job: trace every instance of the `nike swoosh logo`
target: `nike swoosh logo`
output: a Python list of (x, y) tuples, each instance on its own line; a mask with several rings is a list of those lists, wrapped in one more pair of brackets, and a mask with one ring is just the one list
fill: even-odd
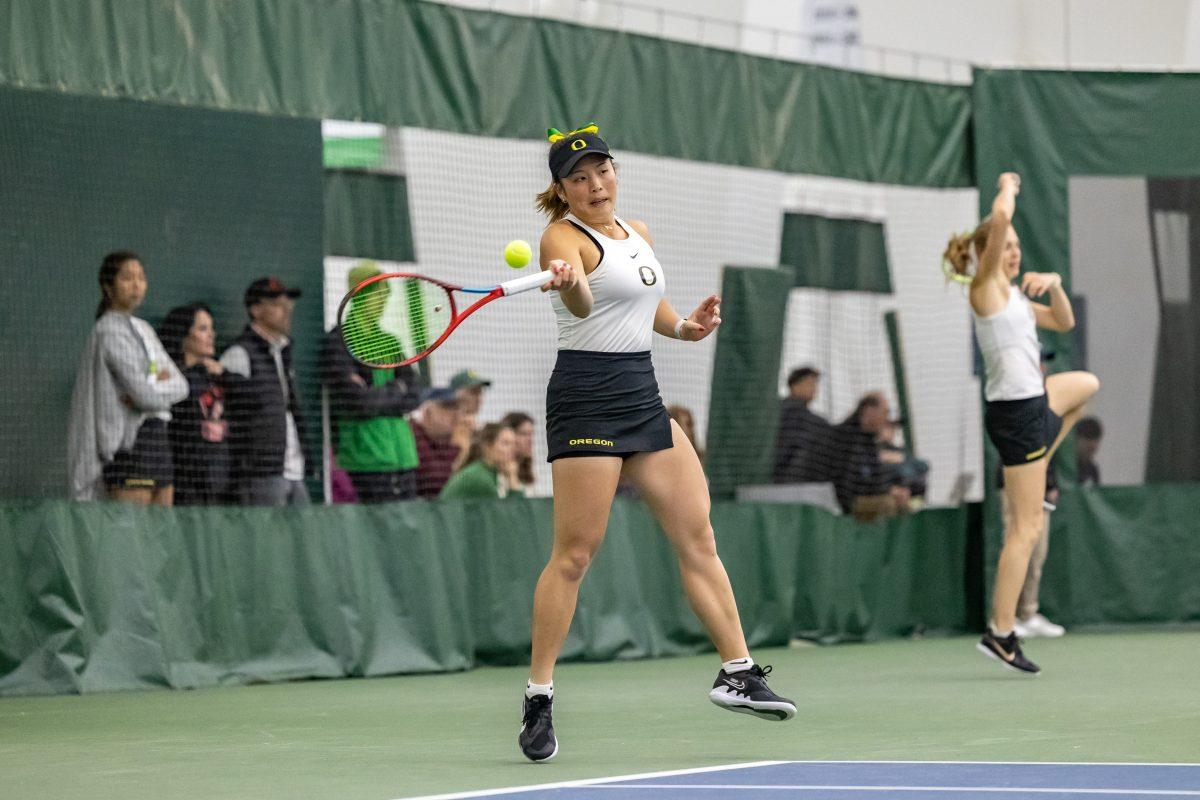
[(998, 646), (997, 649), (1002, 658), (1006, 661), (1010, 663), (1014, 661), (1015, 657), (1015, 653), (1009, 653), (1005, 651), (1003, 647)]
[(736, 689), (741, 690), (745, 690), (745, 685), (743, 681), (736, 680), (727, 678), (726, 683), (730, 686)]
[(637, 251), (636, 251), (628, 256), (632, 259), (636, 258), (639, 254), (641, 250)]

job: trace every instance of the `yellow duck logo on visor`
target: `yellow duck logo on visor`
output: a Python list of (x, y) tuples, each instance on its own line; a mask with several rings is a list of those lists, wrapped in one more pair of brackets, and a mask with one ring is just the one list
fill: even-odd
[(598, 135), (598, 125), (594, 122), (589, 122), (584, 126), (568, 132), (564, 133), (555, 128), (547, 128), (547, 134), (549, 142), (554, 143), (573, 135), (583, 133), (589, 133), (594, 135)]

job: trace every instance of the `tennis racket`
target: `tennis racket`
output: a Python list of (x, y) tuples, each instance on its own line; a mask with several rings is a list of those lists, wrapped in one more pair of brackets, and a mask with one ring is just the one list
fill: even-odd
[[(388, 273), (370, 277), (351, 289), (340, 303), (337, 319), (347, 350), (357, 362), (372, 368), (393, 368), (412, 364), (426, 357), (439, 347), (466, 318), (494, 300), (538, 288), (553, 279), (554, 273), (548, 270), (484, 288), (466, 288), (413, 273)], [(461, 311), (456, 293), (484, 295)]]

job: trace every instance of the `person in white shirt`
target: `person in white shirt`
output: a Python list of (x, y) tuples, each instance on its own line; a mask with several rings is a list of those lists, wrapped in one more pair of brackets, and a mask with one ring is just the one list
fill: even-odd
[(531, 666), (518, 745), (531, 761), (547, 761), (559, 748), (552, 724), (553, 670), (573, 617), (580, 584), (603, 538), (618, 480), (628, 478), (646, 502), (676, 552), (685, 594), (716, 646), (722, 665), (708, 698), (722, 708), (782, 722), (795, 716), (795, 703), (774, 693), (765, 682), (770, 669), (756, 665), (750, 657), (729, 579), (717, 551), (709, 515), (710, 501), (706, 478), (694, 448), (678, 424), (670, 420), (659, 393), (649, 348), (654, 334), (694, 343), (707, 337), (721, 324), (718, 296), (706, 297), (689, 317), (681, 317), (664, 297), (665, 274), (645, 223), (616, 217), (617, 175), (610, 151), (593, 124), (564, 135), (552, 130), (548, 163), (552, 183), (535, 201), (550, 220), (540, 242), (541, 264), (555, 275), (542, 289), (549, 292), (557, 324), (558, 358), (547, 388), (547, 442), (553, 477), (554, 541), (550, 558), (539, 579), (534, 598)]
[[(1020, 241), (1012, 225), (1021, 179), (1014, 173), (1001, 174), (992, 210), (973, 233), (951, 238), (944, 256), (956, 273), (971, 276), (969, 296), (976, 335), (985, 364), (985, 429), (1000, 455), (1009, 513), (994, 586), (991, 619), (977, 649), (1006, 667), (1025, 674), (1037, 674), (1041, 669), (1023, 655), (1015, 629), (1017, 606), (1032, 554), (1043, 527), (1047, 463), (1099, 387), (1097, 376), (1079, 370), (1043, 377), (1036, 327), (1062, 332), (1070, 331), (1076, 324), (1070, 302), (1058, 273), (1020, 273), (1021, 257)], [(1049, 305), (1029, 301), (1048, 294)]]

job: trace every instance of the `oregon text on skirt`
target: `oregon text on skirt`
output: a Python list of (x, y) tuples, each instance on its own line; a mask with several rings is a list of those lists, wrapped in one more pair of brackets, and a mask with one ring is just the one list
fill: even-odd
[(560, 349), (547, 389), (547, 422), (548, 462), (561, 457), (607, 455), (625, 457), (638, 453), (669, 449), (673, 446), (670, 420), (662, 403), (649, 352), (615, 353)]
[(1043, 394), (1035, 397), (1017, 400), (988, 401), (985, 406), (984, 423), (989, 437), (998, 450), (1003, 466), (1015, 466), (1036, 461), (1046, 455), (1062, 428), (1062, 419), (1049, 408), (1047, 395)]
[(173, 465), (168, 435), (167, 421), (152, 417), (146, 419), (138, 430), (134, 444), (130, 450), (117, 452), (111, 461), (103, 466), (104, 485), (109, 489), (159, 489), (173, 485)]

